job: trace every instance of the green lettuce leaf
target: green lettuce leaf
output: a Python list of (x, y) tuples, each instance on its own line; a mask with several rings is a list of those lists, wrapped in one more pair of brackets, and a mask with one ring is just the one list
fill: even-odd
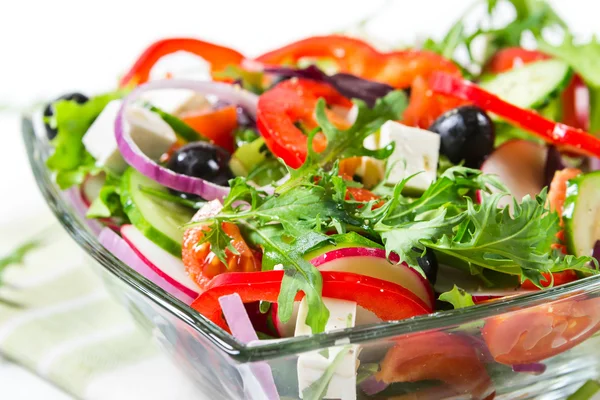
[(83, 137), (91, 125), (109, 102), (122, 96), (122, 92), (115, 92), (93, 97), (83, 105), (71, 100), (62, 100), (54, 103), (54, 114), (50, 121), (51, 125), (56, 127), (58, 132), (52, 143), (54, 147), (54, 151), (47, 161), (48, 168), (55, 173), (55, 180), (62, 190), (81, 183), (88, 174), (97, 175), (101, 170), (95, 166), (95, 160), (86, 150), (82, 142)]
[(475, 304), (472, 298), (472, 295), (454, 285), (453, 289), (449, 291), (443, 293), (439, 295), (439, 300), (450, 303), (455, 308), (453, 309), (458, 309), (468, 307), (476, 305)]

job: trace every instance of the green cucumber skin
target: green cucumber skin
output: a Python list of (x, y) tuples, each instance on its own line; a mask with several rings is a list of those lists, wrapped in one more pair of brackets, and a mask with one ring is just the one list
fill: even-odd
[(135, 203), (130, 181), (138, 172), (132, 168), (128, 168), (123, 175), (122, 179), (121, 196), (121, 200), (124, 211), (133, 225), (149, 239), (157, 245), (173, 255), (180, 258), (182, 253), (181, 240), (178, 242), (172, 238), (158, 230), (146, 220)]
[[(581, 239), (577, 233), (584, 227), (577, 223), (578, 212), (586, 212), (580, 209), (583, 199), (588, 196), (594, 196), (598, 197), (592, 202), (592, 206), (596, 206), (595, 210), (589, 210), (593, 212), (600, 209), (600, 194), (596, 193), (598, 188), (600, 188), (600, 171), (594, 172), (583, 174), (567, 182), (567, 193), (564, 204), (562, 216), (565, 226), (566, 242), (568, 253), (578, 256), (590, 256), (591, 252), (587, 252), (578, 249), (577, 243), (582, 244)], [(594, 243), (585, 244), (585, 248), (592, 250), (596, 239), (600, 238), (593, 238)], [(587, 219), (594, 223), (595, 215)]]
[[(564, 71), (557, 79), (557, 80), (548, 91), (540, 94), (539, 98), (528, 105), (522, 106), (526, 108), (539, 109), (546, 107), (564, 91), (571, 82), (573, 75), (573, 71), (568, 65), (556, 60), (544, 60), (528, 64), (522, 67), (499, 74), (492, 78), (487, 79), (481, 83), (481, 87), (487, 90), (496, 83), (498, 79), (506, 79), (520, 75), (526, 75), (526, 73), (539, 68), (542, 63), (554, 63), (558, 66), (564, 66)], [(494, 93), (505, 100), (509, 101), (511, 100), (506, 98), (500, 93)]]

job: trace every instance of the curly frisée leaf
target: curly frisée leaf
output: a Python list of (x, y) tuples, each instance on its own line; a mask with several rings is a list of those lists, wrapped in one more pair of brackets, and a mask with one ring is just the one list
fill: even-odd
[(422, 244), (468, 265), (514, 275), (519, 275), (522, 281), (528, 279), (541, 288), (542, 273), (577, 267), (588, 261), (589, 258), (575, 259), (571, 258), (553, 259), (550, 249), (552, 244), (557, 243), (556, 235), (560, 229), (558, 214), (549, 212), (546, 206), (546, 190), (535, 197), (525, 196), (520, 204), (514, 200), (512, 216), (508, 207), (502, 209), (497, 206), (503, 194), (483, 195), (481, 206), (477, 206), (468, 198), (464, 219), (455, 231), (461, 235), (445, 235), (438, 239), (422, 240)]

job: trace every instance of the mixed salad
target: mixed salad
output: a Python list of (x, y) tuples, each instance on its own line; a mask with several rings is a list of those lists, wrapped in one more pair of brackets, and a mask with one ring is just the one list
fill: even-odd
[[(579, 45), (562, 19), (544, 1), (486, 1), (488, 15), (474, 31), (458, 20), (442, 40), (428, 39), (411, 47), (380, 51), (363, 39), (341, 35), (308, 37), (252, 59), (233, 49), (191, 38), (163, 39), (151, 45), (122, 78), (116, 91), (91, 97), (78, 93), (67, 94), (48, 105), (43, 116), (54, 151), (47, 162), (61, 188), (69, 189), (75, 203), (79, 202), (106, 248), (127, 264), (225, 330), (244, 340), (308, 335), (504, 300), (508, 297), (574, 281), (598, 273), (600, 226), (596, 221), (600, 211), (599, 133), (600, 46), (595, 39)], [(298, 361), (299, 391), (306, 398), (355, 398), (357, 351), (309, 356)], [(486, 325), (484, 337), (496, 362), (519, 366), (539, 361), (577, 344), (596, 331), (590, 328), (568, 333), (560, 344), (521, 340), (502, 344), (507, 327), (499, 323)], [(158, 60), (183, 50), (210, 63), (210, 71), (173, 69), (161, 77), (151, 73)], [(405, 351), (391, 350), (372, 372), (376, 382), (391, 383), (420, 378), (399, 373), (400, 358), (407, 357)], [(499, 4), (514, 7), (515, 19), (501, 28), (490, 24)], [(354, 358), (350, 374), (330, 372), (345, 357)], [(549, 29), (562, 35), (561, 43), (553, 43), (544, 35)], [(312, 357), (324, 357), (328, 362), (317, 368)], [(408, 349), (422, 348), (417, 337)], [(526, 36), (535, 47), (521, 47)]]

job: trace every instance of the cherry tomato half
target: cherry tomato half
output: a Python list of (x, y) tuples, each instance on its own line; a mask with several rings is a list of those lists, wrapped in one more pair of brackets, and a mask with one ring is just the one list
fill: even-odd
[(215, 144), (231, 152), (234, 150), (234, 143), (233, 132), (238, 126), (236, 106), (228, 106), (217, 110), (194, 112), (187, 113), (181, 116), (182, 121), (187, 124), (205, 137), (209, 139)]
[(226, 250), (227, 265), (224, 265), (211, 251), (209, 243), (198, 244), (210, 227), (201, 226), (191, 227), (185, 231), (182, 246), (182, 260), (190, 277), (196, 282), (200, 289), (205, 290), (207, 286), (214, 277), (223, 273), (232, 272), (252, 272), (261, 270), (261, 259), (260, 254), (249, 248), (236, 225), (229, 223), (223, 223), (223, 230), (231, 239), (232, 244), (239, 254), (235, 254), (229, 250)]

